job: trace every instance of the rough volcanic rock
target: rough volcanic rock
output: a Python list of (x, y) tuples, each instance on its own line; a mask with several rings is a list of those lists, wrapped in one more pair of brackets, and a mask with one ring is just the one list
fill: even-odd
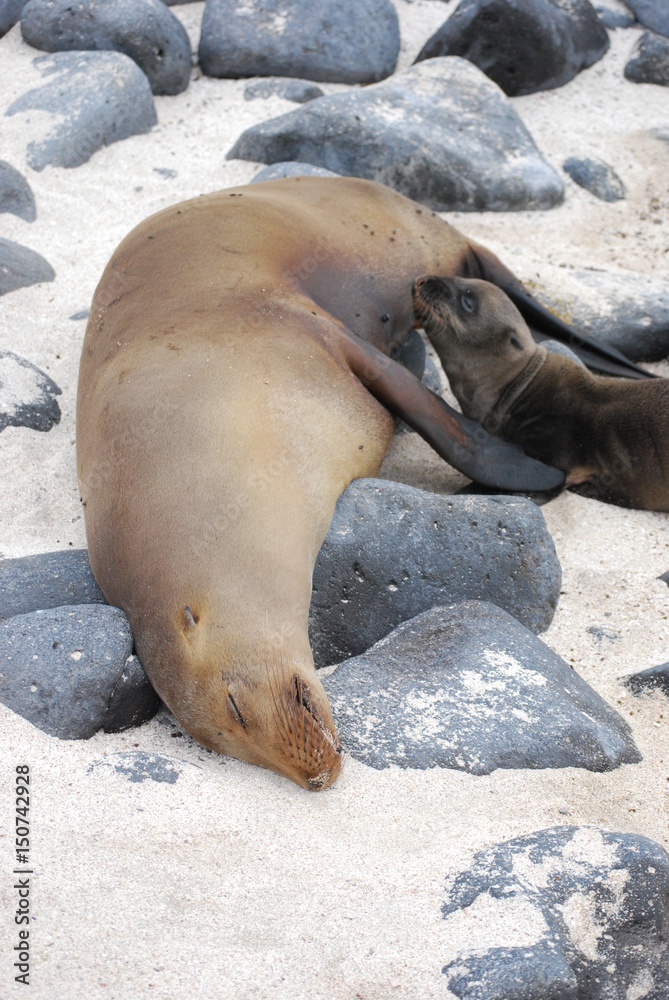
[(40, 255), (34, 251), (20, 244), (0, 237), (0, 296), (20, 288), (54, 280), (55, 272), (49, 263)]
[(126, 616), (118, 608), (89, 604), (40, 611), (7, 619), (0, 623), (0, 701), (48, 734), (63, 739), (87, 739), (100, 729), (117, 731), (139, 723), (155, 714), (159, 701), (132, 651), (133, 641)]
[(669, 663), (665, 663), (625, 677), (624, 680), (625, 685), (636, 695), (655, 690), (659, 690), (669, 697)]
[(619, 350), (634, 361), (657, 361), (669, 356), (669, 280), (632, 272), (611, 272), (548, 267), (542, 265), (539, 279), (532, 290), (539, 300), (577, 330)]
[(92, 573), (86, 549), (70, 549), (61, 551), (50, 552), (0, 561), (0, 620), (36, 611), (71, 605), (80, 605), (92, 603), (103, 604), (107, 603)]
[(0, 160), (0, 213), (11, 213), (29, 222), (33, 222), (36, 217), (36, 209), (34, 196), (30, 187), (20, 172), (8, 163)]
[(507, 95), (513, 96), (561, 86), (602, 57), (610, 46), (608, 36), (589, 0), (491, 0), (462, 0), (455, 11), (435, 34), (426, 42), (416, 61), (442, 56), (462, 56), (474, 63), (503, 89)]
[(645, 27), (656, 33), (669, 36), (669, 5), (666, 0), (625, 0), (626, 5), (631, 9), (640, 23)]
[(286, 161), (308, 162), (340, 174), (375, 179), (437, 210), (494, 210), (547, 209), (563, 200), (563, 184), (557, 172), (541, 157), (528, 131), (502, 92), (468, 61), (455, 58), (429, 60), (379, 84), (358, 91), (328, 95), (281, 116), (248, 128), (228, 154), (228, 159), (238, 158), (271, 164)]
[(190, 80), (191, 60), (190, 42), (184, 27), (161, 0), (74, 0), (28, 0), (21, 17), (21, 29), (24, 40), (36, 48), (51, 52), (71, 50), (110, 50), (126, 54), (136, 62), (149, 79), (153, 93), (173, 95), (186, 89)]
[[(43, 432), (48, 431), (61, 420), (61, 412), (56, 398), (62, 391), (46, 374), (26, 360), (9, 351), (0, 351), (0, 432), (9, 426), (24, 427)], [(4, 599), (4, 595), (0, 595), (0, 604)]]
[(6, 34), (20, 19), (22, 10), (27, 0), (0, 0), (0, 37)]
[(447, 900), (442, 909), (447, 925), (470, 927), (471, 950), (451, 958), (443, 969), (450, 993), (464, 1000), (630, 1000), (636, 998), (663, 1000), (669, 995), (669, 919), (666, 901), (669, 897), (669, 856), (660, 845), (638, 834), (611, 832), (603, 829), (570, 826), (547, 829), (511, 840), (475, 855), (471, 868), (447, 883)]
[(611, 202), (624, 199), (626, 195), (625, 187), (622, 181), (610, 165), (596, 158), (584, 157), (569, 157), (562, 166), (569, 176), (579, 185), (601, 200)]
[[(157, 122), (153, 99), (147, 77), (127, 55), (114, 52), (64, 52), (38, 58), (33, 62), (49, 80), (43, 86), (27, 92), (15, 101), (7, 111), (7, 115), (26, 113), (27, 154), (28, 162), (32, 168), (39, 171), (48, 165), (74, 167), (86, 162), (98, 149), (129, 136), (148, 132)], [(30, 111), (45, 111), (53, 116), (52, 125), (32, 124)]]
[(247, 84), (244, 91), (244, 99), (248, 101), (258, 99), (265, 99), (275, 95), (296, 103), (306, 103), (311, 100), (324, 96), (322, 89), (314, 84), (304, 80), (282, 77), (269, 77)]
[(310, 620), (310, 636), (317, 666), (325, 666), (363, 652), (401, 623), (434, 606), (472, 599), (492, 601), (508, 611), (534, 632), (547, 629), (555, 611), (561, 583), (561, 569), (541, 512), (529, 500), (512, 497), (469, 497), (441, 496), (386, 480), (362, 479), (353, 482), (338, 500), (331, 526), (318, 556), (314, 570)]
[(600, 21), (607, 30), (616, 30), (622, 28), (628, 28), (633, 26), (637, 23), (636, 19), (633, 15), (604, 6), (596, 5), (595, 10)]
[(351, 84), (376, 82), (393, 73), (399, 52), (400, 41), (397, 14), (391, 0), (286, 0), (266, 0), (261, 4), (236, 0), (207, 0), (202, 23), (199, 58), (203, 73), (213, 77), (284, 76)]
[(366, 653), (342, 663), (323, 681), (343, 747), (355, 758), (377, 769), (395, 766), (423, 769), (439, 766), (481, 775), (499, 768), (546, 768), (579, 767), (604, 772), (641, 759), (626, 722), (578, 675), (563, 660), (509, 614), (490, 603), (466, 602), (448, 607), (436, 607), (403, 624)]
[(311, 164), (294, 161), (276, 163), (261, 170), (256, 175), (252, 180), (251, 183), (280, 179), (285, 177), (306, 176), (336, 177), (340, 175), (323, 168), (314, 166)]
[(629, 81), (639, 83), (646, 83), (664, 86), (669, 86), (669, 40), (662, 36), (646, 31), (638, 40), (625, 67), (624, 74)]

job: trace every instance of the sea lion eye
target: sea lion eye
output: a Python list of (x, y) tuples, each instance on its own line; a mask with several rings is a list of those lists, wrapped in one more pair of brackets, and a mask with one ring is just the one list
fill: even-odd
[(515, 348), (519, 350), (523, 349), (522, 345), (518, 338), (512, 335), (510, 338), (510, 344)]
[(462, 309), (466, 312), (471, 314), (475, 311), (476, 303), (475, 299), (471, 292), (464, 292), (460, 298), (460, 302)]

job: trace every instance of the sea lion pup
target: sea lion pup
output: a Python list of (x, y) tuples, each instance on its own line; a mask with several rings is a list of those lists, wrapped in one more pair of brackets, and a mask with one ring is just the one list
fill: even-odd
[(527, 453), (566, 472), (568, 485), (587, 484), (586, 494), (625, 506), (662, 511), (669, 511), (669, 380), (631, 381), (594, 375), (571, 359), (550, 353), (535, 343), (524, 319), (503, 291), (486, 281), (420, 276), (413, 285), (416, 325), (422, 325), (440, 357), (452, 389), (465, 414), (492, 432), (521, 445)]
[(139, 225), (114, 252), (95, 293), (82, 352), (77, 405), (77, 465), (92, 569), (108, 601), (128, 613), (138, 654), (155, 688), (186, 730), (207, 747), (272, 769), (311, 789), (333, 783), (340, 769), (340, 749), (325, 692), (315, 671), (307, 633), (312, 571), (339, 496), (353, 478), (376, 476), (394, 429), (393, 412), (419, 431), (444, 458), (478, 481), (511, 489), (550, 489), (565, 477), (461, 417), (393, 359), (413, 322), (411, 282), (418, 271), (486, 277), (525, 295), (519, 282), (492, 254), (470, 241), (432, 213), (382, 185), (357, 179), (297, 178), (234, 188), (168, 208)]

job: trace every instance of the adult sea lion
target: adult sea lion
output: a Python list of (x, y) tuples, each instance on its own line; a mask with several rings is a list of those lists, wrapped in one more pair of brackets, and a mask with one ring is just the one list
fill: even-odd
[(587, 485), (587, 494), (625, 506), (662, 511), (669, 511), (669, 379), (635, 382), (593, 375), (574, 360), (548, 352), (535, 342), (521, 314), (501, 289), (485, 281), (425, 276), (414, 282), (415, 315), (435, 346), (463, 412), (489, 430), (521, 445), (527, 453), (565, 471), (568, 485)]
[(327, 699), (314, 669), (307, 628), (313, 566), (339, 495), (352, 479), (376, 475), (391, 438), (396, 414), (421, 433), (442, 456), (479, 481), (513, 489), (548, 489), (561, 483), (564, 475), (535, 461), (454, 412), (392, 358), (413, 322), (412, 278), (422, 271), (487, 277), (523, 298), (523, 287), (492, 254), (463, 236), (432, 213), (381, 185), (359, 179), (299, 178), (235, 188), (176, 205), (143, 222), (118, 246), (96, 289), (82, 353), (77, 404), (77, 460), (91, 565), (106, 598), (128, 614), (139, 656), (155, 688), (185, 728), (205, 746), (272, 769), (311, 789), (323, 788), (337, 779), (341, 755)]

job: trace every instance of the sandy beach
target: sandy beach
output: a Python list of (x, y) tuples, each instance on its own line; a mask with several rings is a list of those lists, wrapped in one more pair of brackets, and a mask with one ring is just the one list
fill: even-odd
[[(334, 788), (311, 795), (276, 775), (205, 751), (184, 733), (165, 709), (143, 727), (75, 743), (52, 739), (0, 704), (0, 855), (4, 874), (0, 882), (0, 998), (23, 995), (12, 977), (13, 768), (27, 762), (32, 774), (32, 857), (31, 996), (37, 1000), (138, 1000), (190, 996), (210, 1000), (428, 1000), (450, 998), (440, 970), (458, 955), (478, 947), (530, 945), (539, 933), (531, 914), (518, 911), (513, 922), (475, 908), (442, 918), (446, 881), (470, 864), (475, 852), (521, 834), (560, 824), (588, 825), (645, 835), (669, 850), (669, 702), (660, 692), (635, 697), (620, 683), (623, 676), (669, 661), (669, 589), (658, 577), (669, 570), (669, 527), (666, 514), (627, 510), (566, 493), (542, 508), (563, 569), (562, 592), (553, 624), (541, 638), (628, 720), (644, 761), (601, 774), (578, 769), (497, 771), (483, 778), (448, 770), (373, 770), (349, 758)], [(252, 180), (260, 165), (224, 158), (243, 128), (296, 107), (279, 97), (245, 102), (245, 81), (208, 79), (194, 66), (189, 89), (175, 97), (155, 97), (159, 124), (149, 133), (107, 146), (77, 169), (29, 169), (23, 116), (0, 117), (0, 154), (27, 178), (35, 194), (38, 218), (31, 224), (10, 214), (0, 215), (0, 235), (39, 251), (56, 270), (56, 281), (11, 292), (0, 299), (0, 349), (12, 350), (45, 371), (61, 389), (62, 421), (47, 434), (9, 426), (0, 435), (0, 556), (8, 558), (87, 545), (75, 470), (75, 406), (79, 359), (86, 322), (70, 318), (87, 309), (104, 266), (122, 237), (146, 216), (181, 200)], [(627, 199), (605, 204), (565, 177), (565, 204), (546, 212), (447, 214), (448, 221), (490, 248), (525, 281), (541, 286), (542, 268), (595, 268), (669, 278), (669, 143), (653, 136), (653, 129), (669, 129), (669, 88), (625, 82), (622, 71), (640, 29), (613, 31), (606, 57), (564, 87), (511, 100), (542, 153), (557, 170), (569, 155), (597, 156), (613, 166), (626, 185)], [(435, 492), (452, 492), (466, 482), (413, 433), (394, 439), (381, 474)], [(17, 24), (0, 42), (0, 112), (42, 80)], [(404, 69), (456, 4), (432, 0), (394, 0), (403, 36), (398, 70)], [(132, 782), (111, 764), (136, 751), (174, 758), (176, 780)], [(204, 2), (171, 7), (184, 24), (196, 51)], [(669, 376), (668, 361), (648, 366)], [(345, 88), (323, 83), (328, 94)]]

